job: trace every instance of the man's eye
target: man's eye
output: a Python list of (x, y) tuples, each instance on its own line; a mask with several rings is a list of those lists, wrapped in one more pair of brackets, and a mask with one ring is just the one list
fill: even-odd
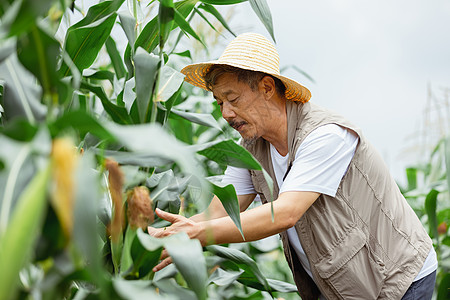
[(233, 103), (237, 101), (239, 97), (229, 100), (230, 103)]

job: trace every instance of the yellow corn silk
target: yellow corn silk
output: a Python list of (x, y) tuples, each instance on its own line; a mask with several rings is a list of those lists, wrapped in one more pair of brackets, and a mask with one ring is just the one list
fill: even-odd
[(79, 156), (76, 148), (71, 140), (67, 138), (60, 138), (53, 141), (51, 157), (52, 161), (52, 171), (53, 181), (51, 202), (60, 223), (65, 236), (70, 239), (73, 227), (74, 188), (75, 185), (74, 180), (75, 172)]

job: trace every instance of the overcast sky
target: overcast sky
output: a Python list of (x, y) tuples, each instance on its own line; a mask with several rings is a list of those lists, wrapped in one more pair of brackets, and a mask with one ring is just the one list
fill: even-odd
[[(412, 145), (411, 136), (419, 135), (419, 126), (422, 121), (427, 99), (427, 87), (429, 83), (436, 93), (443, 87), (450, 88), (450, 0), (381, 0), (377, 1), (357, 0), (323, 0), (319, 1), (293, 0), (267, 0), (271, 10), (281, 66), (296, 65), (314, 78), (316, 83), (311, 83), (308, 79), (292, 70), (283, 73), (305, 85), (312, 91), (311, 101), (340, 113), (358, 126), (382, 155), (397, 180), (404, 181), (404, 167), (417, 158), (406, 150)], [(247, 31), (257, 32), (270, 37), (248, 4), (240, 4), (236, 14), (229, 24), (239, 33)]]

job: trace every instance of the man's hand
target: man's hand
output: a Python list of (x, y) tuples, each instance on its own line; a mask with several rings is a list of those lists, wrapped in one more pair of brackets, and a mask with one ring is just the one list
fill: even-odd
[[(198, 239), (203, 247), (206, 243), (204, 229), (201, 222), (196, 222), (189, 219), (185, 217), (178, 215), (169, 213), (161, 210), (157, 208), (155, 211), (158, 217), (159, 217), (173, 224), (167, 227), (161, 228), (148, 227), (148, 233), (152, 236), (158, 238), (166, 237), (180, 232), (186, 232), (191, 239)], [(155, 272), (160, 270), (172, 263), (172, 261), (168, 254), (166, 250), (162, 251), (161, 259), (162, 261), (156, 266), (152, 269)]]

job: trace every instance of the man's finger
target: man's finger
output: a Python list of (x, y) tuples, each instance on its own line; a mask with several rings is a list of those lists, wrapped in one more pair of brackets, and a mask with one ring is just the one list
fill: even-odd
[(162, 261), (152, 269), (154, 273), (155, 272), (159, 271), (166, 267), (172, 263), (172, 259), (169, 257), (168, 257)]
[(161, 255), (160, 259), (163, 260), (167, 258), (168, 256), (169, 258), (169, 255), (166, 249), (164, 249), (161, 254)]
[(180, 216), (176, 214), (172, 214), (164, 211), (158, 208), (157, 207), (155, 211), (158, 216), (159, 217), (171, 223), (176, 223), (174, 222), (178, 221)]
[(158, 238), (163, 237), (165, 236), (164, 231), (164, 229), (151, 227), (152, 226), (148, 226), (147, 229), (148, 234), (151, 236)]

